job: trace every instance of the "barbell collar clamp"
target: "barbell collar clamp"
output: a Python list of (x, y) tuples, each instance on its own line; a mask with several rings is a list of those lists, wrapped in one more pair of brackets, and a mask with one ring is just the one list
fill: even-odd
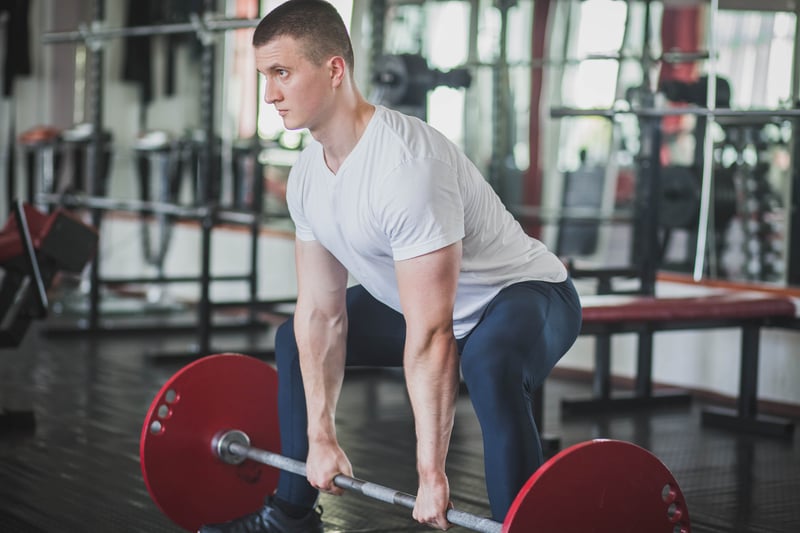
[(247, 458), (246, 454), (240, 454), (234, 453), (231, 449), (231, 444), (236, 444), (241, 447), (250, 448), (250, 438), (246, 433), (240, 430), (230, 430), (216, 434), (212, 440), (212, 450), (216, 456), (226, 464), (235, 465), (243, 463)]

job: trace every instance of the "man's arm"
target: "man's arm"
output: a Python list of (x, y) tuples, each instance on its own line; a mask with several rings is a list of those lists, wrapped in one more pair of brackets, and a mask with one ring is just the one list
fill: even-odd
[(352, 467), (338, 443), (335, 427), (335, 413), (344, 373), (347, 325), (345, 298), (348, 271), (317, 241), (302, 241), (297, 239), (295, 249), (295, 254), (298, 285), (298, 296), (294, 319), (295, 334), (298, 346), (307, 406), (309, 449), (307, 461), (307, 476), (311, 485), (328, 492), (339, 494), (343, 491), (332, 484), (333, 477), (339, 473), (352, 476)]
[(454, 419), (455, 406), (459, 384), (459, 363), (456, 343), (453, 333), (453, 312), (462, 250), (461, 241), (447, 247), (423, 256), (396, 262), (396, 269), (400, 298), (407, 329), (404, 362), (407, 385), (414, 415), (417, 438), (417, 464), (419, 479), (419, 488), (413, 516), (416, 520), (444, 529), (450, 527), (445, 516), (450, 503), (449, 487), (445, 471), (445, 465)]

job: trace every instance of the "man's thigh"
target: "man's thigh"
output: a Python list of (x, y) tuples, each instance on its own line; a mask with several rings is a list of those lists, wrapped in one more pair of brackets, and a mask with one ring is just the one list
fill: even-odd
[(347, 341), (347, 366), (402, 366), (405, 337), (405, 321), (403, 315), (372, 297), (360, 284), (347, 289), (348, 336)]

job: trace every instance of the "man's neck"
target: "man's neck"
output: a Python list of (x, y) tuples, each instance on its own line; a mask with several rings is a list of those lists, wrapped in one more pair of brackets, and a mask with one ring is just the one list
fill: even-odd
[(311, 132), (313, 137), (322, 144), (326, 164), (333, 173), (337, 172), (343, 163), (358, 143), (375, 111), (374, 106), (358, 95), (351, 105), (339, 107), (337, 111), (328, 122), (328, 127), (321, 131)]

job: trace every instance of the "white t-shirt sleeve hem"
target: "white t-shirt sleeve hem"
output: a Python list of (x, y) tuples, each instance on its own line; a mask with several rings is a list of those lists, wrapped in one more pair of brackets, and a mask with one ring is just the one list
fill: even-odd
[(308, 230), (304, 230), (296, 227), (295, 230), (295, 236), (298, 240), (305, 241), (313, 241), (317, 240), (315, 236), (312, 232)]
[(424, 243), (417, 243), (411, 246), (393, 249), (393, 260), (400, 261), (417, 257), (427, 254), (446, 247), (462, 239), (465, 235), (463, 234), (455, 234), (447, 236), (442, 236), (433, 240), (428, 241)]

